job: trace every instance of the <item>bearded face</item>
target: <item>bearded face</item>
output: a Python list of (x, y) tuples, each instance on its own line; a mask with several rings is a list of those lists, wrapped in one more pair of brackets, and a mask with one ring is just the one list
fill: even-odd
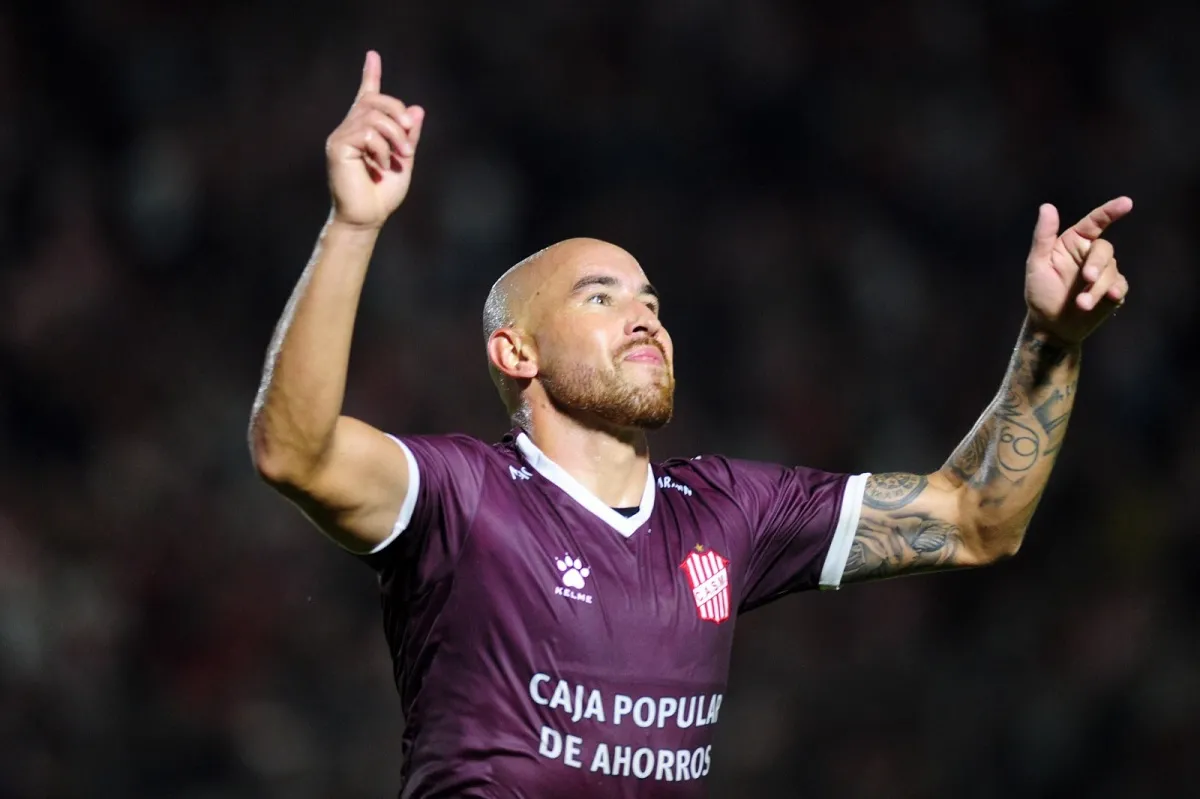
[(626, 251), (596, 239), (572, 239), (547, 248), (513, 268), (495, 284), (485, 307), (485, 329), (494, 376), (511, 414), (524, 403), (526, 408), (548, 403), (560, 413), (623, 429), (658, 429), (672, 417), (674, 388), (672, 340), (660, 319), (660, 298), (635, 259)]
[(561, 410), (568, 413), (592, 415), (612, 426), (653, 430), (663, 427), (671, 418), (673, 411), (674, 379), (669, 359), (662, 344), (651, 338), (643, 338), (623, 345), (606, 363), (599, 359), (589, 359), (569, 350), (556, 357), (544, 358), (539, 377), (550, 400)]

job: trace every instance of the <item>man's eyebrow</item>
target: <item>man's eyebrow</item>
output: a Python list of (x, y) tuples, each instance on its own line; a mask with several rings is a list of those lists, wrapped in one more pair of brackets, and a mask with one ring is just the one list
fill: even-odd
[[(615, 287), (619, 285), (618, 279), (608, 275), (592, 274), (583, 276), (573, 284), (570, 294), (574, 294), (592, 286)], [(659, 293), (651, 283), (645, 283), (641, 288), (638, 293), (652, 296), (657, 301), (661, 302), (661, 298)]]
[(618, 285), (618, 280), (614, 277), (605, 275), (591, 274), (582, 277), (573, 284), (570, 294), (574, 294), (588, 287), (595, 286), (614, 287)]

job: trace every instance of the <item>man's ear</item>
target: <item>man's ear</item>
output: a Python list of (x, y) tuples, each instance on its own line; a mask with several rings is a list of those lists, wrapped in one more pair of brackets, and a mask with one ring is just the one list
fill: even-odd
[(487, 343), (487, 349), (489, 360), (495, 369), (505, 376), (515, 380), (530, 380), (538, 374), (537, 353), (530, 340), (522, 332), (512, 328), (500, 328), (491, 335)]

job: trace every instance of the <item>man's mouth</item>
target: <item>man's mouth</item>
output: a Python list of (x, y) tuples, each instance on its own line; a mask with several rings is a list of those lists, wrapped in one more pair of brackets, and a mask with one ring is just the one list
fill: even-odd
[(661, 350), (656, 346), (647, 344), (636, 346), (627, 351), (622, 360), (640, 363), (645, 363), (659, 365), (665, 365), (665, 357)]

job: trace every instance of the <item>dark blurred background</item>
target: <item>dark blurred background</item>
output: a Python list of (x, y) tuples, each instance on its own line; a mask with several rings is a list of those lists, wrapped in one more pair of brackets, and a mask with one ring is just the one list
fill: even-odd
[(395, 795), (401, 727), (371, 572), (326, 541), (253, 475), (244, 434), (268, 337), (328, 211), (322, 143), (352, 102), (366, 48), (382, 51), (385, 90), (429, 109), (413, 192), (379, 246), (362, 304), (347, 409), (390, 432), (501, 435), (508, 426), (485, 371), (478, 316), (488, 287), (505, 267), (540, 247), (574, 234), (607, 238), (633, 251), (665, 296), (665, 318), (678, 345), (678, 418), (654, 439), (656, 456), (713, 452), (847, 470), (935, 470), (995, 393), (1022, 318), (1023, 262), (1039, 202), (1056, 202), (1067, 224), (1110, 197), (1129, 193), (1137, 207), (1111, 234), (1133, 287), (1129, 306), (1087, 343), (1081, 399), (1061, 461), (1020, 557), (1000, 567), (793, 597), (743, 619), (711, 779), (713, 797), (1130, 797), (1186, 794), (1200, 777), (1200, 603), (1194, 493), (1200, 481), (1200, 415), (1195, 368), (1200, 145), (1200, 8), (1193, 3), (947, 2), (643, 0), (396, 3), (13, 1), (0, 12), (0, 797), (354, 798)]

